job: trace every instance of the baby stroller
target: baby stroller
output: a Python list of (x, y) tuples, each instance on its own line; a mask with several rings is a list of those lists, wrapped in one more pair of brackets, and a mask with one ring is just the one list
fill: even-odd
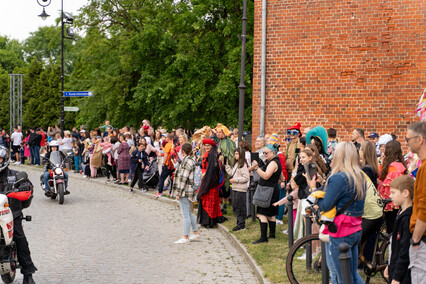
[(150, 162), (149, 168), (143, 172), (143, 176), (142, 176), (144, 184), (149, 188), (156, 188), (158, 184), (159, 180), (158, 166), (157, 159), (154, 159), (154, 160)]

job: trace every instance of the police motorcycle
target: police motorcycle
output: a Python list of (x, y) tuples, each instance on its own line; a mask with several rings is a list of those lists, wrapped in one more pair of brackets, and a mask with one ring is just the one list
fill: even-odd
[[(12, 283), (16, 276), (16, 269), (21, 268), (18, 263), (17, 249), (16, 244), (13, 239), (14, 235), (14, 227), (13, 216), (8, 199), (9, 198), (13, 198), (21, 201), (24, 209), (25, 208), (29, 207), (32, 199), (32, 190), (28, 190), (28, 187), (32, 189), (32, 185), (28, 180), (28, 175), (24, 172), (19, 172), (16, 176), (17, 181), (15, 182), (10, 190), (0, 193), (0, 271), (1, 277), (4, 283)], [(22, 220), (31, 221), (31, 216), (26, 215)]]
[[(68, 182), (64, 168), (65, 163), (69, 161), (71, 153), (66, 156), (61, 152), (56, 150), (49, 153), (50, 157), (43, 157), (43, 162), (49, 170), (47, 171), (49, 176), (48, 183), (49, 187), (49, 191), (46, 191), (46, 195), (52, 199), (56, 199), (57, 195), (59, 198), (59, 204), (63, 204), (65, 195), (69, 194), (69, 191), (67, 190)], [(43, 182), (45, 173), (40, 176), (41, 186), (44, 191), (47, 186)], [(60, 146), (53, 143), (51, 143), (55, 141), (52, 141), (49, 146)], [(62, 153), (64, 157), (60, 157)]]

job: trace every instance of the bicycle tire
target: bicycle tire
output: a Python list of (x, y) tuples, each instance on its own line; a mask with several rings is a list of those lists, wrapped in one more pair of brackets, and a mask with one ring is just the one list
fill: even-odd
[[(388, 252), (388, 248), (390, 244), (390, 235), (383, 240), (383, 241), (380, 246), (380, 250), (379, 265), (383, 265), (388, 264), (388, 258), (386, 254)], [(383, 279), (387, 280), (384, 276), (384, 270), (383, 268), (380, 272), (383, 278)]]
[[(305, 245), (310, 242), (317, 241), (320, 243), (319, 234), (310, 234), (312, 235), (305, 236), (296, 241), (290, 249), (287, 256), (286, 263), (286, 270), (287, 276), (291, 284), (296, 284), (301, 283), (296, 278), (295, 272), (295, 267), (299, 266), (306, 262), (302, 260), (297, 260), (293, 259), (304, 250)], [(321, 269), (318, 270), (318, 260), (321, 255), (319, 252), (316, 258), (312, 257), (312, 266), (311, 273), (315, 278), (319, 277), (321, 280)], [(299, 274), (298, 278), (303, 280), (305, 283), (310, 273), (303, 273), (303, 276)]]

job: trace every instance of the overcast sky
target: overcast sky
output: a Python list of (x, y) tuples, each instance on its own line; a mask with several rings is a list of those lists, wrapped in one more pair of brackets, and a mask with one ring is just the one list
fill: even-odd
[[(7, 35), (8, 37), (22, 41), (30, 36), (30, 32), (37, 31), (38, 27), (55, 25), (55, 19), (59, 17), (61, 5), (61, 0), (52, 0), (50, 5), (45, 8), (46, 13), (50, 15), (44, 22), (39, 16), (42, 12), (43, 8), (37, 3), (37, 0), (0, 0), (0, 35)], [(77, 10), (89, 2), (88, 0), (63, 0), (64, 11), (76, 15), (78, 14)], [(43, 3), (43, 0), (38, 0), (42, 3)]]

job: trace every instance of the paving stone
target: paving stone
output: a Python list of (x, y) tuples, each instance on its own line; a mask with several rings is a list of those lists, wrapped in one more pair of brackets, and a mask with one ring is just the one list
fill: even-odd
[[(23, 224), (29, 242), (33, 260), (38, 269), (34, 277), (37, 283), (62, 283), (66, 284), (83, 283), (154, 283), (257, 283), (255, 276), (238, 252), (217, 229), (199, 229), (202, 235), (198, 240), (186, 245), (173, 244), (182, 236), (182, 220), (179, 208), (174, 205), (161, 202), (106, 185), (102, 179), (90, 182), (77, 174), (70, 173), (69, 189), (72, 194), (65, 196), (65, 203), (59, 206), (58, 201), (45, 197), (39, 185), (40, 169), (19, 166), (14, 168), (26, 171), (35, 186), (35, 192), (32, 206), (23, 212), (32, 216), (34, 221)], [(22, 277), (19, 273), (16, 283), (22, 283)]]

